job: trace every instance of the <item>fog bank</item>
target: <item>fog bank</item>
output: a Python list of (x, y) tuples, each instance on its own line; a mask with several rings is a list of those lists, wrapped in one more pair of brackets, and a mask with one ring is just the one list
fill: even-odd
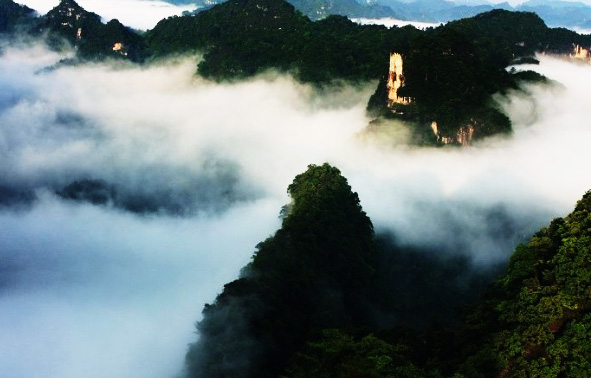
[[(308, 164), (328, 162), (338, 167), (361, 198), (361, 203), (378, 230), (393, 233), (399, 243), (445, 254), (461, 253), (480, 265), (505, 260), (514, 246), (556, 216), (567, 214), (591, 184), (587, 166), (591, 158), (589, 121), (591, 113), (586, 94), (591, 83), (591, 67), (543, 56), (535, 69), (563, 85), (532, 85), (497, 100), (514, 121), (514, 135), (487, 140), (469, 148), (419, 148), (407, 146), (403, 124), (373, 133), (366, 132), (365, 104), (377, 83), (358, 87), (340, 86), (320, 93), (310, 87), (272, 73), (247, 82), (219, 85), (194, 77), (194, 57), (140, 68), (117, 62), (42, 70), (62, 58), (40, 47), (6, 48), (0, 63), (0, 147), (0, 336), (0, 377), (174, 377), (181, 369), (187, 343), (194, 341), (193, 326), (201, 310), (248, 261), (256, 245), (280, 226), (279, 208), (288, 201), (286, 189), (296, 174), (303, 172)], [(70, 201), (56, 194), (70, 183), (85, 180), (99, 180), (115, 188), (118, 196), (94, 205), (86, 198)], [(121, 204), (136, 197), (149, 206), (146, 211), (133, 211)]]
[[(164, 1), (156, 0), (77, 0), (77, 3), (86, 10), (98, 14), (102, 17), (104, 22), (108, 22), (112, 19), (117, 19), (125, 25), (136, 29), (145, 30), (152, 29), (161, 19), (176, 15), (180, 15), (185, 11), (191, 11), (197, 8), (193, 5), (175, 5)], [(59, 4), (59, 0), (17, 0), (16, 2), (27, 6), (35, 10), (41, 15), (46, 13)]]

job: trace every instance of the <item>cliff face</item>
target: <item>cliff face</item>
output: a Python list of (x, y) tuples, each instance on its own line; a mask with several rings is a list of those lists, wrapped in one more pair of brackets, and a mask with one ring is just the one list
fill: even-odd
[(107, 24), (103, 24), (99, 15), (85, 10), (73, 0), (63, 0), (39, 20), (39, 26), (37, 30), (47, 35), (48, 42), (52, 47), (60, 49), (67, 45), (72, 46), (76, 51), (78, 59), (91, 60), (110, 58), (121, 58), (139, 62), (143, 61), (146, 56), (145, 43), (142, 36), (122, 24), (117, 20), (111, 20)]
[(91, 28), (96, 24), (101, 24), (100, 16), (91, 12), (86, 11), (73, 0), (62, 0), (58, 5), (47, 13), (45, 17), (45, 27), (57, 33), (75, 47), (78, 48), (84, 31), (86, 34), (86, 28)]
[(398, 96), (398, 90), (404, 86), (403, 63), (403, 59), (402, 55), (397, 53), (390, 54), (390, 60), (388, 80), (387, 84), (388, 92), (388, 102), (389, 106), (396, 104), (407, 105), (411, 103), (413, 100), (409, 97), (402, 97)]
[(35, 15), (35, 11), (25, 6), (17, 4), (11, 0), (0, 0), (0, 33), (10, 32), (14, 29), (25, 19), (30, 17), (31, 18)]
[(579, 45), (573, 45), (573, 52), (570, 56), (574, 58), (581, 61), (585, 61), (591, 64), (591, 54), (590, 52), (591, 48), (585, 48)]
[(396, 119), (408, 122), (412, 130), (415, 143), (424, 144), (470, 146), (474, 139), (510, 130), (510, 123), (508, 118), (491, 106), (490, 97), (495, 91), (503, 90), (490, 83), (500, 83), (505, 86), (511, 86), (514, 82), (510, 74), (503, 70), (492, 69), (481, 62), (476, 53), (469, 45), (461, 47), (462, 37), (452, 32), (450, 38), (455, 40), (442, 42), (428, 38), (419, 39), (418, 47), (404, 54), (396, 53), (390, 54), (388, 65), (388, 74), (383, 77), (368, 105), (368, 112), (378, 121), (382, 119)]

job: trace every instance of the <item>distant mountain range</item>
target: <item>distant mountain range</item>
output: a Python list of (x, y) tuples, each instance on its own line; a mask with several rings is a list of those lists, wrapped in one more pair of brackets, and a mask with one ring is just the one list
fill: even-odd
[[(474, 16), (481, 13), (496, 9), (533, 12), (539, 15), (549, 27), (563, 27), (582, 30), (591, 30), (591, 7), (579, 2), (532, 0), (514, 8), (509, 3), (469, 5), (464, 3), (442, 0), (287, 0), (297, 9), (312, 19), (321, 19), (333, 14), (346, 16), (350, 18), (393, 18), (404, 20), (431, 22), (446, 22)], [(200, 10), (205, 9), (227, 0), (164, 0), (173, 4), (196, 4)]]
[(4, 38), (24, 34), (45, 40), (52, 49), (75, 51), (75, 58), (60, 62), (64, 64), (112, 59), (142, 63), (165, 57), (200, 52), (203, 57), (197, 65), (197, 72), (203, 77), (217, 81), (230, 81), (248, 78), (269, 70), (287, 73), (300, 81), (320, 86), (341, 80), (353, 83), (379, 81), (375, 93), (369, 100), (367, 110), (377, 128), (382, 120), (403, 120), (413, 125), (413, 144), (470, 144), (471, 140), (511, 131), (511, 122), (490, 100), (492, 95), (519, 88), (519, 82), (544, 80), (538, 74), (528, 72), (507, 71), (508, 66), (521, 63), (535, 63), (534, 54), (538, 52), (572, 55), (576, 52), (583, 59), (588, 59), (591, 48), (591, 35), (581, 35), (567, 29), (549, 28), (539, 16), (530, 12), (516, 12), (498, 9), (422, 31), (412, 27), (390, 28), (374, 25), (359, 25), (340, 15), (331, 15), (316, 21), (311, 20), (285, 0), (230, 0), (193, 15), (163, 19), (152, 29), (144, 33), (138, 33), (114, 19), (105, 24), (99, 15), (85, 10), (73, 0), (63, 0), (45, 15), (37, 17), (31, 9), (19, 5), (10, 0), (0, 0), (0, 32)]

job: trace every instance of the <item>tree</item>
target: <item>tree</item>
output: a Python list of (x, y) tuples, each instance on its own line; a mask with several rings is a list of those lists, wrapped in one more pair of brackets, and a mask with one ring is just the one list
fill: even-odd
[(297, 176), (288, 189), (292, 201), (283, 220), (282, 227), (274, 235), (258, 245), (251, 263), (243, 270), (240, 278), (226, 285), (214, 303), (205, 307), (202, 321), (198, 323), (199, 340), (191, 346), (187, 356), (187, 368), (189, 377), (275, 377), (283, 371), (289, 358), (304, 345), (310, 334), (321, 329), (351, 326), (362, 323), (363, 311), (360, 305), (360, 298), (375, 269), (375, 252), (373, 226), (359, 204), (359, 200), (337, 168), (324, 164), (320, 166), (310, 165), (307, 171)]
[[(546, 228), (539, 231), (528, 244), (519, 246), (510, 260), (506, 275), (495, 285), (494, 292), (476, 313), (488, 310), (495, 315), (486, 324), (481, 322), (473, 331), (480, 332), (485, 336), (482, 345), (463, 368), (467, 371), (479, 370), (486, 376), (496, 376), (500, 373), (505, 377), (586, 377), (591, 375), (591, 363), (589, 359), (591, 352), (591, 191), (578, 202), (574, 211), (565, 218), (557, 218)], [(482, 367), (486, 364), (495, 366), (487, 375)]]

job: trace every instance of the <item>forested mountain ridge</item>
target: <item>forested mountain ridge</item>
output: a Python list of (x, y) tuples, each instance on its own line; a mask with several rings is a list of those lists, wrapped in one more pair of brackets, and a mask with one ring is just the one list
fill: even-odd
[[(400, 20), (407, 20), (429, 22), (448, 22), (470, 17), (497, 9), (535, 13), (539, 16), (550, 26), (580, 29), (591, 29), (591, 7), (579, 2), (559, 1), (538, 1), (532, 0), (513, 6), (507, 2), (495, 4), (478, 4), (472, 5), (465, 3), (442, 0), (416, 0), (412, 1), (390, 0), (373, 0), (369, 1), (343, 0), (324, 1), (320, 0), (288, 0), (297, 9), (315, 21), (333, 15), (340, 15), (352, 18), (394, 18)], [(212, 6), (223, 2), (226, 0), (167, 0), (167, 2), (175, 4), (193, 4), (197, 6), (195, 13), (208, 9)]]
[[(533, 13), (497, 10), (423, 31), (410, 27), (399, 28), (357, 24), (341, 16), (332, 16), (313, 22), (284, 0), (231, 0), (194, 15), (162, 19), (153, 29), (141, 35), (113, 20), (104, 25), (98, 15), (85, 11), (72, 0), (62, 0), (57, 7), (36, 21), (31, 29), (48, 34), (50, 43), (57, 46), (63, 40), (76, 47), (78, 59), (122, 58), (140, 62), (146, 59), (197, 52), (205, 53), (197, 69), (200, 75), (215, 80), (236, 80), (250, 77), (270, 69), (291, 74), (301, 81), (322, 86), (341, 79), (353, 83), (379, 80), (378, 86), (368, 105), (368, 111), (379, 126), (384, 119), (405, 119), (412, 129), (412, 144), (470, 144), (472, 140), (511, 131), (511, 122), (491, 101), (491, 95), (518, 88), (518, 81), (542, 78), (538, 75), (506, 71), (509, 65), (523, 61), (532, 62), (535, 52), (572, 53), (574, 46), (591, 47), (591, 36), (584, 36), (565, 29), (550, 29)], [(396, 74), (398, 91), (392, 91), (391, 54), (399, 55), (401, 72)]]
[(29, 18), (33, 18), (35, 14), (34, 10), (25, 6), (17, 4), (11, 0), (0, 0), (0, 33), (12, 32), (16, 26), (27, 23)]
[[(6, 234), (16, 233), (0, 269), (5, 274), (0, 284), (6, 297), (27, 301), (26, 291), (45, 299), (20, 310), (8, 301), (15, 318), (28, 320), (6, 339), (7, 347), (16, 339), (21, 346), (7, 362), (43, 339), (48, 348), (25, 354), (21, 363), (6, 375), (56, 375), (66, 371), (83, 377), (85, 371), (109, 372), (110, 375), (170, 372), (178, 367), (176, 357), (164, 359), (169, 369), (150, 363), (159, 353), (181, 357), (196, 315), (187, 303), (202, 303), (211, 296), (210, 286), (191, 279), (202, 275), (209, 283), (222, 265), (229, 276), (240, 253), (217, 242), (262, 232), (263, 239), (276, 223), (268, 205), (283, 197), (274, 190), (280, 168), (288, 171), (313, 155), (342, 161), (362, 187), (383, 230), (375, 229), (359, 198), (336, 166), (311, 164), (287, 189), (293, 201), (280, 210), (281, 228), (258, 245), (251, 261), (205, 310), (186, 356), (186, 377), (256, 377), (256, 378), (397, 377), (591, 377), (591, 193), (585, 195), (571, 215), (555, 221), (517, 248), (504, 275), (496, 275), (488, 264), (484, 274), (471, 265), (470, 255), (493, 259), (488, 240), (507, 241), (514, 233), (526, 238), (535, 211), (558, 199), (539, 189), (545, 183), (565, 192), (586, 183), (581, 173), (589, 159), (575, 158), (568, 150), (585, 149), (584, 124), (567, 134), (567, 122), (588, 119), (588, 113), (564, 106), (568, 99), (579, 104), (567, 91), (550, 93), (532, 106), (547, 106), (548, 113), (567, 109), (569, 117), (547, 118), (557, 133), (545, 134), (546, 143), (532, 135), (541, 130), (535, 125), (500, 148), (501, 140), (493, 147), (451, 152), (449, 149), (358, 147), (360, 110), (339, 109), (339, 117), (326, 117), (311, 86), (333, 85), (332, 80), (381, 82), (372, 100), (376, 117), (403, 119), (416, 128), (417, 143), (444, 143), (456, 136), (454, 128), (472, 121), (477, 136), (493, 117), (505, 117), (489, 101), (491, 94), (517, 87), (524, 74), (511, 72), (506, 65), (532, 59), (535, 51), (572, 52), (573, 44), (586, 46), (586, 37), (546, 27), (535, 14), (490, 12), (473, 19), (422, 32), (413, 28), (361, 27), (338, 15), (314, 23), (283, 2), (230, 3), (229, 8), (214, 8), (209, 15), (181, 18), (191, 31), (193, 22), (211, 17), (204, 31), (214, 27), (220, 19), (229, 30), (215, 29), (189, 51), (205, 51), (207, 64), (202, 73), (212, 80), (190, 80), (191, 68), (117, 69), (130, 56), (110, 55), (121, 39), (103, 40), (101, 33), (109, 27), (66, 0), (49, 17), (37, 19), (53, 47), (77, 53), (81, 63), (115, 57), (106, 63), (39, 71), (47, 59), (27, 71), (8, 67), (3, 80), (3, 151), (8, 175), (1, 180), (0, 204), (12, 196), (40, 192), (30, 209), (20, 209), (20, 201), (1, 210), (4, 220), (12, 213), (19, 221), (7, 222)], [(303, 87), (282, 79), (270, 83), (259, 78), (239, 85), (217, 85), (213, 80), (241, 80), (274, 69), (311, 84)], [(43, 48), (16, 51), (21, 56), (13, 66), (24, 65), (32, 54), (51, 55), (53, 63), (63, 54), (47, 54)], [(202, 227), (209, 217), (184, 197), (224, 209), (211, 212), (214, 226)], [(119, 304), (157, 293), (152, 302), (123, 313)], [(291, 107), (269, 108), (279, 91), (279, 100), (298, 106), (305, 117), (292, 118)], [(27, 317), (30, 311), (51, 305), (48, 316), (64, 325)], [(145, 43), (145, 53), (154, 59), (188, 51), (150, 52), (143, 36), (127, 29)], [(150, 323), (143, 316), (161, 308), (160, 323)], [(78, 290), (96, 280), (109, 283), (100, 289)], [(84, 297), (82, 312), (72, 312), (74, 297)], [(495, 281), (479, 302), (475, 294), (484, 284)], [(75, 321), (78, 335), (60, 343)], [(236, 207), (225, 207), (221, 202), (243, 195)], [(53, 310), (56, 298), (64, 298), (64, 312)], [(250, 239), (235, 244), (243, 251), (255, 245)], [(474, 237), (495, 229), (499, 239)], [(17, 28), (31, 22), (28, 16), (15, 18)], [(144, 265), (151, 272), (142, 279), (133, 280)], [(239, 8), (237, 26), (227, 14)], [(141, 336), (132, 343), (127, 333), (134, 329)], [(88, 343), (92, 346), (82, 355), (74, 349)], [(100, 334), (124, 334), (107, 342)], [(163, 344), (177, 345), (151, 351), (150, 346)], [(509, 211), (527, 223), (502, 216)], [(161, 243), (154, 243), (153, 234), (164, 234)], [(78, 327), (80, 318), (88, 318), (88, 327)], [(3, 52), (8, 59), (16, 55), (12, 48)], [(169, 291), (161, 290), (169, 280), (175, 282)], [(102, 249), (113, 248), (113, 255), (100, 254)], [(207, 286), (207, 296), (194, 295)], [(274, 87), (247, 98), (270, 84)], [(437, 121), (437, 136), (429, 125)], [(414, 237), (428, 244), (407, 242)], [(168, 25), (173, 36), (175, 18)], [(73, 238), (54, 237), (69, 232)], [(62, 220), (72, 214), (71, 225)], [(528, 155), (528, 165), (518, 155)], [(525, 176), (535, 170), (535, 180)]]
[(410, 45), (408, 49), (394, 49), (404, 60), (403, 79), (396, 97), (411, 99), (400, 103), (388, 97), (387, 81), (385, 72), (374, 96), (370, 99), (368, 110), (379, 119), (400, 118), (416, 123), (415, 136), (418, 143), (449, 143), (470, 144), (470, 140), (511, 131), (511, 123), (490, 99), (494, 93), (503, 93), (510, 89), (517, 89), (521, 80), (544, 80), (532, 72), (514, 72), (506, 70), (510, 65), (522, 62), (535, 62), (534, 56), (536, 52), (572, 54), (574, 45), (587, 46), (591, 45), (591, 36), (583, 36), (565, 29), (549, 29), (535, 13), (494, 10), (474, 17), (449, 23), (438, 28), (424, 31)]
[(60, 0), (59, 4), (43, 16), (37, 16), (33, 10), (15, 3), (11, 0), (1, 0), (0, 7), (0, 31), (15, 33), (44, 38), (50, 47), (59, 50), (68, 46), (76, 50), (76, 58), (84, 61), (111, 58), (129, 60), (135, 62), (143, 62), (146, 57), (146, 48), (143, 36), (130, 28), (125, 26), (115, 19), (103, 24), (100, 16), (92, 12), (88, 12), (73, 0)]
[(104, 57), (129, 59), (138, 62), (143, 61), (145, 57), (145, 47), (141, 36), (115, 19), (103, 24), (99, 15), (85, 10), (73, 0), (61, 0), (59, 4), (40, 19), (35, 32), (47, 33), (50, 43), (59, 46), (64, 40), (76, 48), (78, 56), (83, 59), (100, 59)]
[(363, 324), (362, 294), (368, 286), (375, 267), (375, 253), (373, 225), (359, 204), (358, 198), (338, 169), (325, 164), (321, 166), (310, 165), (307, 171), (297, 176), (288, 189), (293, 202), (285, 208), (282, 227), (271, 237), (259, 244), (250, 264), (244, 268), (240, 278), (226, 285), (214, 304), (205, 306), (202, 321), (198, 323), (199, 341), (191, 346), (187, 355), (188, 377), (275, 377), (283, 371), (288, 360), (303, 344), (313, 330), (334, 326), (347, 327)]
[[(562, 29), (549, 29), (539, 17), (532, 13), (497, 10), (424, 31), (410, 27), (389, 29), (378, 26), (366, 26), (355, 24), (342, 17), (334, 16), (313, 23), (286, 3), (280, 7), (271, 8), (262, 0), (233, 0), (191, 17), (174, 17), (162, 21), (145, 36), (156, 55), (182, 52), (186, 48), (205, 49), (206, 54), (198, 69), (202, 75), (219, 80), (247, 77), (271, 68), (292, 73), (302, 81), (318, 84), (340, 79), (352, 81), (379, 79), (380, 83), (368, 106), (369, 112), (378, 119), (401, 118), (413, 124), (414, 144), (469, 144), (471, 140), (511, 131), (510, 120), (491, 103), (491, 95), (518, 87), (518, 82), (527, 79), (540, 79), (537, 75), (507, 72), (506, 67), (521, 60), (532, 61), (534, 53), (541, 51), (565, 53), (573, 50), (573, 45), (591, 46), (591, 38)], [(410, 99), (400, 106), (388, 98), (388, 60), (391, 53), (399, 53), (404, 61), (404, 81), (399, 96)], [(283, 24), (268, 27), (257, 19), (265, 19), (274, 8)], [(234, 9), (254, 9), (235, 17)], [(245, 31), (243, 25), (252, 25)]]
[[(539, 231), (528, 244), (517, 247), (510, 259), (506, 274), (490, 290), (486, 298), (468, 317), (468, 329), (474, 335), (480, 335), (481, 342), (461, 369), (467, 372), (481, 371), (479, 375), (471, 374), (467, 376), (495, 376), (492, 371), (505, 377), (537, 376), (542, 377), (583, 377), (591, 375), (591, 362), (589, 358), (591, 351), (591, 192), (587, 192), (577, 204), (573, 212), (566, 217), (553, 220), (549, 226)], [(492, 369), (490, 373), (486, 373), (487, 369)]]
[[(463, 310), (464, 321), (408, 329), (406, 322), (397, 321), (387, 326), (375, 324), (371, 316), (376, 296), (381, 295), (375, 279), (383, 268), (379, 260), (382, 253), (370, 220), (362, 210), (356, 195), (338, 169), (325, 163), (321, 166), (310, 165), (306, 172), (297, 176), (289, 187), (292, 203), (283, 209), (283, 224), (276, 234), (259, 244), (250, 264), (242, 270), (241, 278), (226, 285), (213, 304), (204, 306), (203, 320), (198, 323), (199, 340), (190, 347), (186, 360), (188, 377), (279, 377), (302, 378), (339, 377), (491, 377), (585, 377), (591, 373), (588, 357), (591, 347), (591, 192), (586, 194), (569, 216), (555, 220), (532, 237), (528, 244), (516, 247), (506, 270), (476, 303)], [(381, 288), (399, 295), (391, 295), (392, 309), (409, 288), (400, 284)], [(399, 267), (399, 274), (410, 277), (420, 263), (421, 252), (404, 267)], [(385, 253), (394, 256), (406, 253), (400, 249), (392, 249)]]
[[(299, 11), (308, 17), (312, 20), (319, 20), (327, 17), (331, 15), (339, 15), (354, 18), (358, 17), (377, 18), (388, 17), (397, 18), (401, 18), (400, 14), (389, 7), (375, 3), (371, 4), (361, 3), (355, 0), (333, 0), (329, 1), (323, 0), (286, 0)], [(172, 0), (167, 2), (175, 4), (194, 4), (198, 8), (191, 14), (196, 14), (209, 9), (215, 5), (223, 3), (228, 0), (197, 0), (193, 1), (189, 0), (185, 1)]]

